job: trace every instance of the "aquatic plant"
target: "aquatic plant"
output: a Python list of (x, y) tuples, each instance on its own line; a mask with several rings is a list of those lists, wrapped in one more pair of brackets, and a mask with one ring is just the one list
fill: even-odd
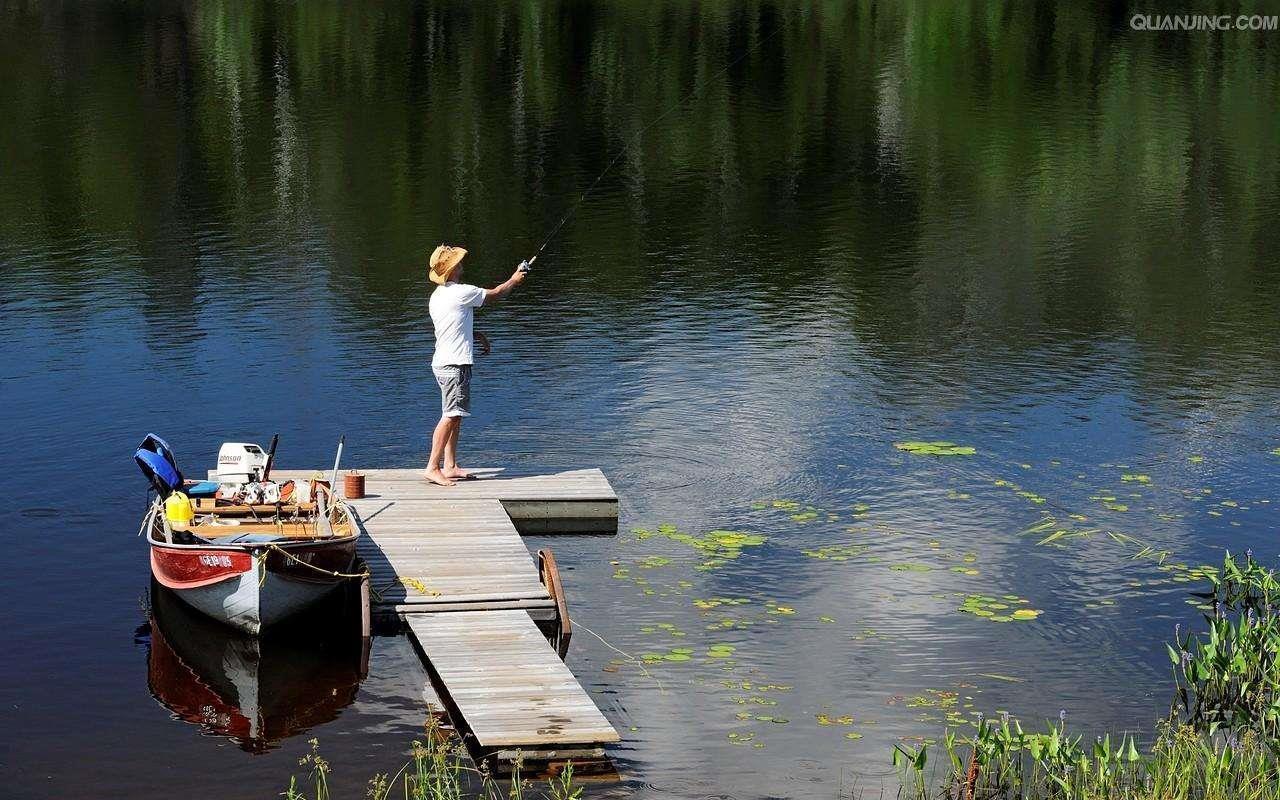
[(918, 455), (949, 456), (970, 456), (976, 454), (976, 448), (969, 446), (964, 446), (946, 441), (906, 441), (894, 443), (894, 447), (899, 450)]
[(1249, 552), (1241, 559), (1226, 555), (1220, 572), (1210, 574), (1211, 591), (1192, 594), (1210, 607), (1203, 615), (1209, 628), (1205, 634), (1189, 634), (1180, 639), (1180, 629), (1175, 629), (1175, 642), (1167, 647), (1173, 664), (1176, 684), (1175, 713), (1180, 713), (1187, 722), (1212, 734), (1222, 728), (1233, 732), (1255, 731), (1280, 751), (1276, 740), (1280, 730), (1280, 614), (1275, 606), (1280, 602), (1280, 585), (1273, 570), (1262, 567)]
[(737, 558), (743, 548), (762, 545), (766, 540), (765, 535), (725, 530), (713, 530), (699, 537), (680, 531), (675, 525), (662, 524), (653, 529), (638, 528), (633, 531), (639, 541), (655, 537), (662, 537), (690, 547), (707, 557), (706, 561), (696, 567), (700, 570), (707, 570), (720, 565), (728, 560)]
[(1068, 798), (1083, 800), (1171, 800), (1182, 797), (1203, 800), (1258, 800), (1280, 796), (1280, 617), (1275, 604), (1280, 598), (1280, 581), (1248, 553), (1242, 558), (1227, 555), (1220, 570), (1198, 567), (1194, 573), (1210, 580), (1210, 591), (1193, 595), (1196, 603), (1206, 605), (1207, 632), (1182, 636), (1180, 625), (1168, 650), (1174, 664), (1176, 691), (1170, 717), (1157, 726), (1157, 735), (1148, 755), (1140, 753), (1134, 736), (1126, 734), (1115, 740), (1108, 734), (1086, 744), (1080, 735), (1067, 733), (1066, 710), (1042, 732), (1029, 732), (1005, 713), (997, 721), (979, 716), (974, 734), (962, 737), (948, 729), (942, 743), (941, 775), (927, 772), (931, 759), (928, 745), (897, 744), (892, 761), (902, 774), (904, 794), (914, 800), (946, 799), (950, 800)]
[(1142, 755), (1132, 734), (1113, 740), (1108, 734), (1086, 744), (1081, 736), (1068, 733), (1064, 719), (1040, 732), (1026, 732), (1015, 719), (983, 721), (975, 735), (963, 739), (948, 731), (941, 745), (943, 780), (937, 781), (937, 769), (929, 773), (931, 751), (926, 744), (915, 748), (901, 743), (894, 749), (893, 762), (903, 776), (904, 795), (914, 800), (994, 800), (1068, 798), (1075, 800), (1259, 800), (1280, 796), (1280, 778), (1273, 752), (1254, 731), (1235, 738), (1209, 737), (1192, 727), (1162, 722), (1150, 754)]
[(964, 601), (957, 610), (995, 622), (1026, 621), (1037, 619), (1043, 612), (1037, 609), (1025, 608), (1012, 608), (1016, 605), (1028, 605), (1030, 600), (1013, 595), (1004, 595), (999, 598), (989, 595), (971, 594), (965, 596)]
[[(535, 785), (521, 777), (518, 758), (508, 781), (500, 782), (487, 771), (471, 765), (464, 749), (457, 739), (446, 735), (435, 717), (428, 717), (424, 740), (412, 742), (410, 760), (394, 775), (379, 773), (368, 781), (366, 796), (369, 800), (390, 800), (393, 796), (408, 800), (519, 800)], [(332, 800), (328, 779), (332, 766), (320, 755), (318, 739), (312, 739), (310, 752), (298, 760), (299, 766), (308, 768), (304, 779), (300, 782), (297, 776), (291, 776), (288, 788), (280, 795), (287, 800)], [(543, 783), (541, 796), (550, 800), (581, 800), (583, 789), (574, 783), (573, 762), (567, 762), (561, 770)], [(309, 783), (311, 794), (307, 793), (303, 783)]]

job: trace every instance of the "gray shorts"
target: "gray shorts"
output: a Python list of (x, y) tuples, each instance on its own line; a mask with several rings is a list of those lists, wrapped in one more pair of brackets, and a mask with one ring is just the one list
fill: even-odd
[(465, 417), (470, 415), (470, 388), (472, 364), (444, 365), (432, 368), (441, 390), (442, 406), (442, 417)]

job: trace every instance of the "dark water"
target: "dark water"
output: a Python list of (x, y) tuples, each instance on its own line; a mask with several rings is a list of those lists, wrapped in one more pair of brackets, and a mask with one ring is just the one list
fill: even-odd
[[(282, 465), (324, 464), (344, 432), (351, 466), (405, 466), (423, 461), (439, 398), (430, 373), (424, 256), (441, 240), (468, 245), (468, 278), (496, 284), (626, 144), (635, 142), (551, 245), (515, 299), (482, 315), (496, 352), (476, 368), (477, 405), (462, 442), (470, 463), (526, 470), (602, 466), (623, 498), (623, 536), (553, 541), (578, 621), (634, 656), (688, 646), (693, 657), (638, 668), (581, 632), (569, 660), (625, 740), (614, 751), (624, 782), (592, 793), (662, 797), (833, 796), (856, 781), (878, 793), (897, 737), (938, 735), (945, 713), (1007, 710), (1030, 721), (1067, 711), (1082, 730), (1148, 729), (1169, 699), (1162, 643), (1176, 622), (1194, 623), (1185, 570), (1246, 546), (1276, 558), (1280, 248), (1280, 33), (1134, 33), (1125, 4), (878, 3), (111, 4), (6, 4), (0, 12), (0, 357), (4, 648), (0, 666), (0, 780), (8, 797), (274, 797), (317, 736), (344, 797), (358, 797), (374, 771), (395, 771), (423, 721), (420, 669), (402, 639), (378, 638), (352, 703), (322, 709), (266, 748), (249, 748), (162, 705), (149, 688), (146, 550), (135, 535), (145, 488), (128, 455), (147, 430), (167, 436), (191, 472), (212, 464), (218, 442), (282, 435)], [(768, 537), (716, 566), (687, 542), (630, 532), (669, 524), (695, 536), (720, 528)], [(957, 611), (967, 594), (1016, 597), (1042, 616), (1003, 624)], [(941, 438), (978, 448), (973, 457), (913, 457), (893, 443)], [(302, 681), (347, 692), (350, 663)], [(1094, 532), (1037, 545), (1051, 531), (1067, 528)], [(737, 647), (730, 658), (706, 657), (712, 643)], [(695, 87), (693, 100), (646, 129)]]

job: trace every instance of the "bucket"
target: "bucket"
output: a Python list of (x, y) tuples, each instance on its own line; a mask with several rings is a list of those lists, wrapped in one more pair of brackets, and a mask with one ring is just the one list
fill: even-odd
[(344, 481), (343, 494), (345, 498), (354, 500), (363, 498), (365, 495), (365, 475), (352, 470), (344, 475)]
[(164, 503), (165, 516), (171, 526), (185, 528), (194, 519), (194, 510), (191, 502), (187, 495), (181, 492), (172, 492)]

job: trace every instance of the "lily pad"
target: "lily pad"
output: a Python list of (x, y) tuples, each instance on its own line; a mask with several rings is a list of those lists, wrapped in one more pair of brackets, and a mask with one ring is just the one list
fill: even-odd
[(690, 547), (709, 557), (696, 569), (708, 570), (738, 556), (743, 548), (762, 545), (766, 540), (765, 535), (725, 530), (713, 530), (698, 538), (680, 530), (673, 525), (663, 524), (654, 529), (634, 529), (637, 539), (642, 540), (657, 536), (663, 537)]
[(973, 446), (964, 446), (946, 441), (907, 441), (895, 443), (894, 448), (917, 455), (948, 456), (972, 456), (977, 452)]

